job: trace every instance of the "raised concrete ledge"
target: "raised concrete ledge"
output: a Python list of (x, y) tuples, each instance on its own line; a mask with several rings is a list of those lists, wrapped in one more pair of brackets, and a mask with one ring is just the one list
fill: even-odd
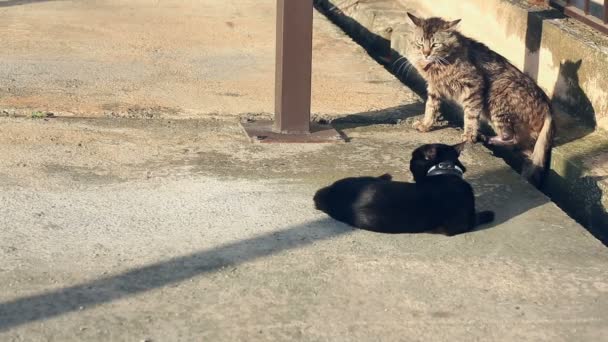
[(565, 108), (569, 114), (578, 118), (593, 127), (608, 128), (608, 37), (577, 21), (564, 16), (557, 10), (551, 7), (534, 5), (528, 1), (516, 0), (468, 0), (464, 2), (455, 2), (447, 0), (436, 0), (431, 3), (417, 0), (397, 0), (404, 8), (413, 7), (420, 14), (463, 19), (459, 27), (463, 33), (481, 41), (507, 58), (522, 70), (532, 76), (554, 101)]
[[(425, 84), (417, 73), (406, 65), (409, 44), (410, 30), (405, 17), (406, 10), (425, 16), (438, 16), (463, 19), (461, 29), (464, 33), (481, 41), (511, 60), (518, 67), (534, 77), (552, 98), (558, 117), (558, 135), (552, 157), (552, 172), (543, 190), (561, 207), (585, 226), (597, 237), (606, 243), (608, 236), (608, 135), (601, 127), (608, 127), (608, 39), (572, 19), (565, 18), (555, 9), (530, 5), (523, 1), (489, 0), (469, 0), (462, 2), (439, 0), (430, 3), (413, 0), (352, 0), (348, 1), (316, 0), (316, 6), (352, 37), (366, 48), (369, 53), (406, 84), (424, 97)], [(448, 105), (443, 110), (452, 119), (459, 120), (458, 108)], [(507, 155), (506, 159), (517, 169), (517, 159)]]

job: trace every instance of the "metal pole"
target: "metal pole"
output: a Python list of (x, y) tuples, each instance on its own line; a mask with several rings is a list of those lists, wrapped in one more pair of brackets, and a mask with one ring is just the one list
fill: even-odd
[(311, 100), (312, 44), (313, 16), (313, 0), (277, 0), (276, 44), (275, 99), (275, 121), (265, 120), (249, 120), (241, 123), (246, 133), (252, 141), (264, 143), (314, 143), (343, 141), (343, 137), (330, 125), (310, 122)]
[(310, 133), (310, 127), (312, 42), (313, 14), (313, 0), (277, 0), (276, 43), (275, 99), (275, 120), (274, 131), (281, 133)]

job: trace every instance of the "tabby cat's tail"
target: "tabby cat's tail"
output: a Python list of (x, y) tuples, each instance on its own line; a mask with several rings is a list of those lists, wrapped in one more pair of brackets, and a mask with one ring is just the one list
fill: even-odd
[(545, 175), (549, 167), (551, 150), (553, 142), (554, 132), (555, 129), (551, 109), (547, 113), (542, 127), (534, 147), (531, 159), (524, 167), (521, 174), (532, 183), (537, 186), (540, 186)]

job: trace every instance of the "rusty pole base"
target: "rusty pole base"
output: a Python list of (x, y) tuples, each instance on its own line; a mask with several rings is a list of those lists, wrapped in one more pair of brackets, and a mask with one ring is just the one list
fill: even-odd
[(334, 143), (344, 141), (342, 135), (335, 130), (331, 125), (323, 125), (315, 123), (310, 123), (310, 133), (279, 133), (274, 130), (274, 122), (270, 120), (261, 120), (259, 121), (250, 121), (240, 122), (245, 132), (252, 142), (257, 143)]

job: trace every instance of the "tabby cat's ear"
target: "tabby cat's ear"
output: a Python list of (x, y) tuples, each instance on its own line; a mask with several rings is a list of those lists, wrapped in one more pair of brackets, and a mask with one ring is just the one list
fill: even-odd
[(462, 19), (457, 19), (457, 20), (446, 22), (443, 26), (443, 30), (451, 30), (455, 28), (459, 23), (461, 20)]
[(419, 18), (408, 12), (407, 13), (408, 16), (414, 24), (415, 25), (419, 27), (422, 26), (422, 19)]
[(464, 149), (466, 145), (466, 141), (463, 142), (452, 146), (457, 152), (460, 155)]

